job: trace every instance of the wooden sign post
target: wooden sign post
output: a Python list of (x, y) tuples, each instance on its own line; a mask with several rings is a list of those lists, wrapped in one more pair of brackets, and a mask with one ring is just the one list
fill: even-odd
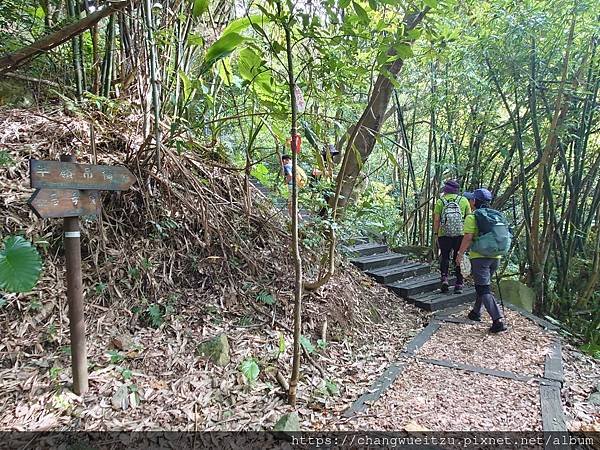
[(40, 218), (64, 217), (65, 256), (66, 260), (68, 312), (71, 346), (73, 381), (73, 390), (78, 396), (88, 391), (87, 358), (84, 314), (79, 216), (84, 215), (98, 215), (100, 211), (100, 199), (98, 190), (127, 190), (136, 179), (125, 167), (89, 165), (75, 163), (75, 157), (71, 155), (61, 155), (61, 161), (48, 161), (30, 160), (30, 173), (31, 187), (37, 189), (27, 203)]

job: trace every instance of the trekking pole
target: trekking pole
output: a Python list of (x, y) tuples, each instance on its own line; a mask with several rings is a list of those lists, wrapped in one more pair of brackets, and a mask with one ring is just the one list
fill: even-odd
[(505, 318), (506, 320), (506, 316), (505, 309), (503, 299), (501, 291), (500, 283), (500, 279), (497, 271), (495, 274), (497, 286), (498, 288), (498, 292), (500, 299), (502, 310)]

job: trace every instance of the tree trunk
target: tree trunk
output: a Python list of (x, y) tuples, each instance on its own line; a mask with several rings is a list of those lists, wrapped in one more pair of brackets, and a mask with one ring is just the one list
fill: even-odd
[(158, 66), (156, 50), (156, 43), (154, 37), (154, 24), (151, 0), (145, 0), (143, 4), (146, 29), (149, 51), (149, 62), (150, 81), (152, 92), (152, 98), (154, 121), (155, 155), (155, 160), (156, 170), (160, 173), (161, 165), (161, 151), (162, 139), (160, 123), (160, 116), (161, 104), (160, 89), (158, 77)]
[[(367, 109), (363, 112), (364, 120), (354, 140), (354, 150), (348, 149), (351, 153), (344, 171), (340, 171), (336, 180), (336, 184), (341, 184), (340, 206), (344, 206), (349, 198), (359, 175), (363, 164), (367, 161), (374, 147), (377, 135), (381, 129), (393, 90), (393, 84), (389, 77), (396, 77), (400, 71), (404, 62), (401, 58), (385, 65), (378, 77), (371, 91)], [(407, 14), (403, 21), (405, 34), (419, 25), (429, 8), (425, 7), (423, 11)], [(392, 46), (386, 54), (391, 58), (397, 56), (397, 50)], [(354, 130), (355, 124), (347, 131), (346, 135), (350, 135)], [(411, 44), (414, 40), (406, 39), (406, 43)]]
[[(293, 364), (291, 377), (289, 385), (289, 396), (288, 400), (290, 405), (294, 406), (296, 402), (300, 366), (301, 346), (300, 342), (301, 334), (301, 317), (302, 285), (302, 262), (299, 247), (298, 220), (298, 189), (296, 181), (297, 166), (297, 149), (295, 136), (297, 133), (297, 100), (295, 96), (295, 82), (292, 55), (291, 30), (290, 31), (291, 23), (288, 22), (285, 26), (286, 47), (290, 95), (292, 112), (291, 117), (291, 133), (292, 163), (293, 167), (292, 182), (292, 253), (294, 265), (295, 278), (294, 293), (294, 334), (293, 357)], [(293, 11), (290, 11), (290, 15), (293, 15)]]

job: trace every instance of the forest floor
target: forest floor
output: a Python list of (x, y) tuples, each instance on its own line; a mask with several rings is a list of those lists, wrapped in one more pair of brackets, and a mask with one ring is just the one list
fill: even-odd
[[(34, 293), (4, 296), (0, 308), (0, 430), (269, 430), (282, 415), (297, 410), (302, 430), (390, 429), (473, 430), (541, 429), (537, 385), (428, 365), (423, 358), (445, 359), (532, 376), (540, 375), (552, 337), (522, 317), (509, 312), (510, 331), (497, 337), (487, 334), (487, 324), (444, 324), (410, 361), (404, 373), (367, 411), (349, 419), (342, 415), (393, 362), (404, 360), (404, 347), (432, 318), (378, 285), (343, 260), (329, 285), (304, 298), (303, 335), (307, 338), (297, 409), (289, 407), (276, 375), (290, 378), (293, 298), (285, 221), (258, 200), (253, 213), (247, 214), (240, 176), (207, 166), (191, 155), (165, 155), (165, 172), (171, 166), (170, 183), (143, 167), (147, 148), (135, 130), (114, 128), (123, 121), (94, 116), (66, 117), (62, 111), (0, 110), (0, 149), (13, 161), (1, 181), (2, 235), (21, 232), (43, 250), (44, 274)], [(28, 187), (27, 158), (53, 159), (70, 148), (78, 148), (83, 161), (111, 164), (127, 163), (140, 179), (129, 193), (103, 196), (103, 221), (84, 222), (82, 235), (90, 391), (82, 397), (72, 393), (60, 221), (36, 219), (25, 204), (33, 190)], [(586, 401), (600, 382), (600, 364), (563, 343), (565, 378), (562, 394), (569, 430), (592, 429), (600, 423), (600, 409)], [(224, 333), (230, 341), (230, 362), (221, 368), (197, 354), (197, 344)], [(256, 380), (250, 383), (241, 370), (242, 363), (252, 358), (261, 370)], [(306, 277), (314, 278), (318, 270), (318, 259), (305, 248)], [(90, 155), (90, 122), (96, 123), (96, 155)]]

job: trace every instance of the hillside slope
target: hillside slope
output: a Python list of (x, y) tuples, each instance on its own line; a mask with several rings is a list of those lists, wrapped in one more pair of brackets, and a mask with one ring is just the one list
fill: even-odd
[[(66, 116), (63, 111), (0, 110), (0, 150), (11, 158), (2, 175), (2, 236), (19, 232), (34, 242), (43, 254), (44, 273), (34, 292), (24, 295), (6, 295), (0, 314), (4, 334), (0, 348), (0, 429), (35, 430), (62, 429), (109, 430), (121, 429), (214, 430), (269, 429), (289, 408), (276, 378), (277, 371), (287, 380), (291, 366), (292, 270), (285, 222), (270, 205), (255, 199), (250, 212), (240, 172), (218, 168), (199, 152), (174, 154), (165, 149), (161, 171), (151, 167), (149, 149), (140, 136), (139, 117), (108, 118), (97, 113)], [(303, 428), (334, 428), (339, 415), (398, 354), (408, 339), (422, 326), (424, 316), (344, 263), (331, 282), (321, 290), (304, 298), (303, 321), (309, 356), (303, 358), (298, 410)], [(60, 153), (76, 151), (79, 163), (124, 164), (137, 176), (137, 183), (126, 193), (104, 193), (102, 220), (82, 221), (82, 249), (91, 392), (80, 398), (69, 391), (70, 369), (61, 226), (60, 219), (39, 220), (25, 204), (33, 190), (28, 187), (28, 158), (57, 159)], [(196, 353), (199, 342), (226, 333), (231, 347), (229, 364), (221, 368)], [(240, 370), (241, 363), (251, 357), (261, 369), (257, 381), (249, 383)], [(316, 256), (303, 249), (309, 277), (317, 271)], [(326, 318), (329, 332), (317, 345)], [(90, 123), (94, 123), (95, 147), (90, 141)]]

